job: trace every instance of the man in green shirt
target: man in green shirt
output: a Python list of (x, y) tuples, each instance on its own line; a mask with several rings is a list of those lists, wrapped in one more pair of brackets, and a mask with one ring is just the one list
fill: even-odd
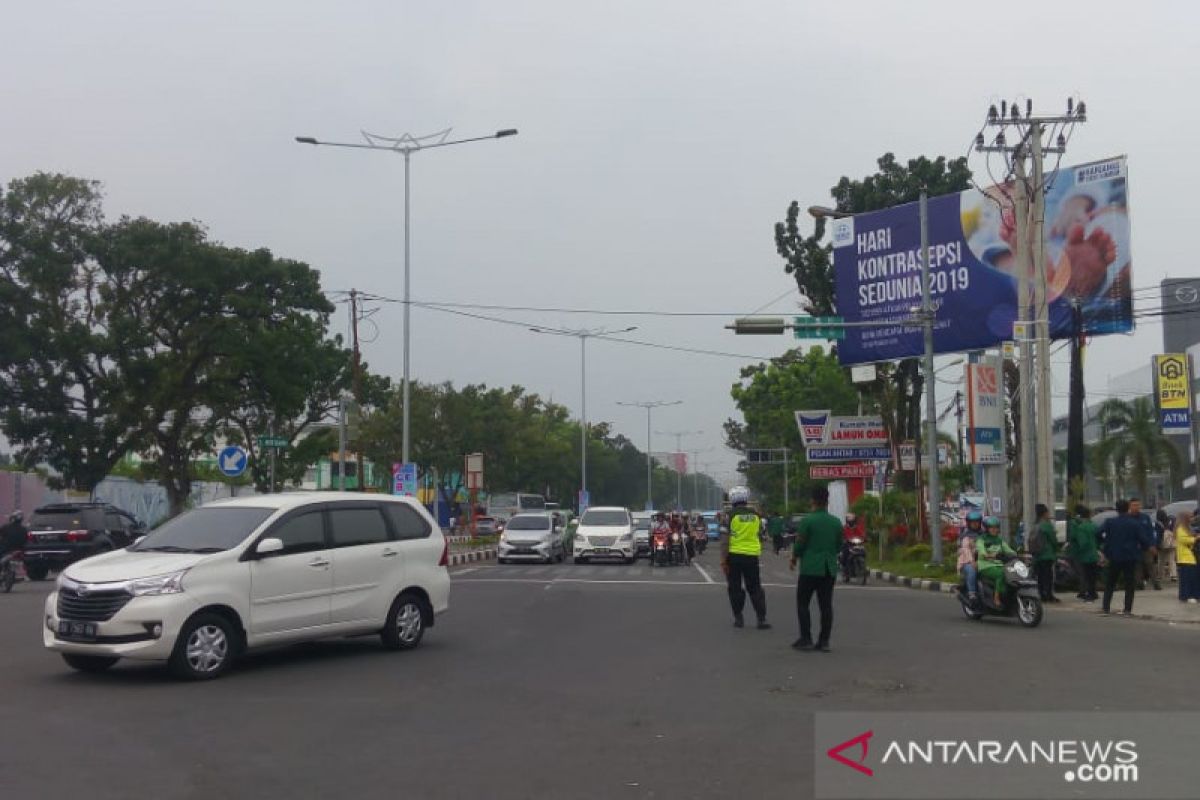
[(999, 520), (990, 516), (984, 520), (984, 532), (976, 539), (976, 564), (978, 578), (982, 581), (986, 580), (993, 588), (993, 602), (996, 606), (1000, 605), (1006, 586), (1004, 566), (1004, 558), (1018, 555), (1001, 537)]
[(1054, 570), (1059, 550), (1057, 535), (1048, 506), (1038, 503), (1036, 507), (1037, 520), (1035, 526), (1038, 535), (1030, 539), (1030, 551), (1034, 559), (1034, 566), (1041, 598), (1044, 602), (1055, 603), (1061, 602), (1054, 594)]
[(1097, 525), (1092, 521), (1090, 508), (1081, 504), (1076, 507), (1076, 517), (1071, 523), (1069, 531), (1069, 546), (1071, 554), (1079, 568), (1080, 590), (1078, 597), (1086, 602), (1093, 602), (1099, 597), (1095, 589), (1099, 557), (1097, 541)]
[[(833, 594), (838, 568), (838, 555), (841, 547), (843, 532), (842, 522), (827, 511), (829, 496), (826, 486), (816, 486), (811, 493), (815, 511), (806, 515), (800, 523), (789, 568), (794, 570), (799, 562), (800, 572), (797, 587), (797, 613), (801, 635), (793, 644), (794, 648), (803, 650), (815, 649), (822, 652), (828, 652), (833, 619)], [(821, 626), (815, 646), (811, 634), (810, 603), (815, 592), (817, 597)]]

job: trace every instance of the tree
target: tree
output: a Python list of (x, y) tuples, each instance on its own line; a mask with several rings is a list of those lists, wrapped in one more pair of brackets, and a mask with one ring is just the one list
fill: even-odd
[[(725, 424), (726, 441), (729, 448), (742, 452), (754, 448), (787, 448), (791, 450), (789, 477), (790, 498), (802, 498), (810, 486), (803, 446), (793, 412), (799, 409), (830, 409), (836, 414), (851, 414), (857, 409), (858, 393), (834, 355), (819, 348), (813, 348), (804, 353), (794, 350), (782, 357), (741, 369), (739, 382), (733, 385), (731, 394), (745, 422), (729, 419)], [(782, 466), (777, 466), (749, 467), (748, 482), (759, 496), (770, 498), (772, 503), (782, 503)]]
[(129, 309), (114, 308), (104, 301), (105, 278), (94, 258), (97, 240), (104, 226), (99, 183), (58, 174), (38, 173), (28, 178), (12, 181), (0, 201), (0, 407), (5, 435), (18, 449), (18, 458), (27, 468), (44, 462), (59, 474), (52, 482), (70, 489), (91, 492), (117, 462), (138, 444), (141, 426), (139, 397), (114, 361), (114, 318), (129, 318)]
[(331, 355), (323, 340), (332, 306), (320, 291), (318, 274), (304, 263), (274, 257), (268, 250), (245, 251), (208, 242), (204, 229), (193, 223), (162, 224), (146, 219), (125, 219), (105, 230), (98, 257), (106, 282), (103, 292), (113, 344), (113, 359), (121, 368), (128, 387), (142, 406), (142, 440), (155, 459), (156, 475), (166, 490), (172, 515), (181, 512), (190, 497), (194, 460), (213, 451), (219, 431), (248, 403), (279, 410), (303, 407), (316, 382), (328, 375), (312, 363), (322, 364)]
[(1173, 477), (1177, 475), (1181, 466), (1180, 456), (1171, 440), (1161, 432), (1153, 401), (1148, 397), (1138, 397), (1131, 401), (1114, 398), (1107, 399), (1099, 409), (1098, 416), (1102, 431), (1102, 438), (1096, 448), (1099, 453), (1098, 458), (1108, 460), (1112, 465), (1117, 476), (1130, 476), (1142, 499), (1147, 497), (1149, 474), (1157, 472), (1167, 472)]
[[(830, 191), (837, 211), (849, 214), (858, 214), (916, 201), (923, 190), (932, 196), (965, 190), (970, 185), (971, 175), (965, 157), (955, 159), (919, 157), (901, 165), (892, 153), (886, 153), (877, 161), (878, 171), (857, 181), (844, 176)], [(795, 279), (807, 313), (818, 315), (837, 315), (831, 245), (822, 243), (825, 229), (824, 219), (816, 219), (813, 235), (805, 237), (801, 232), (799, 224), (800, 204), (794, 200), (789, 206), (784, 221), (775, 225), (776, 250), (785, 261), (785, 271)], [(918, 359), (906, 359), (885, 368), (876, 386), (874, 399), (879, 405), (887, 428), (896, 440), (919, 439), (923, 381), (920, 374)]]

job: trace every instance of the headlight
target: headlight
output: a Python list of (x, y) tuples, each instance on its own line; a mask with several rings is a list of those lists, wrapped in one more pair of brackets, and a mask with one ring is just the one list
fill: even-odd
[(127, 583), (126, 587), (128, 592), (135, 596), (148, 596), (181, 593), (183, 590), (182, 581), (188, 570), (182, 570), (173, 573), (134, 580)]

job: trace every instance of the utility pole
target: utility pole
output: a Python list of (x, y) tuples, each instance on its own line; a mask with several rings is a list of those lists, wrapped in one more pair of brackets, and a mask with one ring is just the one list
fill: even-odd
[(941, 491), (937, 444), (936, 378), (934, 367), (934, 337), (935, 311), (931, 296), (929, 260), (928, 202), (926, 191), (921, 191), (919, 199), (920, 235), (921, 245), (921, 286), (922, 290), (921, 313), (924, 331), (924, 376), (926, 407), (926, 418), (925, 447), (928, 472), (928, 522), (931, 542), (931, 564), (940, 565), (943, 559), (940, 519)]
[(338, 463), (339, 481), (339, 490), (343, 492), (346, 490), (346, 481), (345, 468), (347, 453), (347, 443), (346, 420), (347, 414), (345, 393), (344, 392), (339, 395), (339, 459)]
[[(1067, 463), (1067, 492), (1071, 492), (1071, 485), (1075, 478), (1084, 478), (1084, 444), (1083, 439), (1085, 392), (1083, 375), (1084, 336), (1082, 306), (1078, 298), (1072, 298), (1072, 327), (1068, 424)], [(1074, 513), (1072, 509), (1067, 509), (1068, 514)]]
[[(1018, 273), (1018, 326), (1023, 335), (1016, 336), (1020, 343), (1020, 433), (1023, 520), (1026, 532), (1031, 530), (1035, 520), (1034, 507), (1038, 501), (1053, 505), (1054, 496), (1050, 400), (1049, 332), (1044, 236), (1044, 198), (1047, 185), (1044, 169), (1044, 158), (1047, 153), (1064, 155), (1067, 139), (1076, 124), (1086, 121), (1086, 103), (1068, 97), (1065, 115), (1033, 116), (1031, 99), (1025, 101), (1024, 115), (1016, 102), (1001, 101), (999, 109), (994, 105), (989, 107), (984, 127), (999, 128), (991, 145), (987, 145), (982, 128), (975, 138), (975, 149), (980, 152), (1001, 154), (1005, 160), (1006, 176), (1014, 179), (1012, 187), (1017, 246), (1016, 261)], [(1010, 144), (1005, 135), (1006, 128), (1015, 131), (1014, 143)], [(1037, 363), (1035, 368), (1032, 345), (1036, 341)], [(1032, 177), (1031, 181), (1025, 159), (1031, 160)], [(1052, 146), (1043, 144), (1043, 136), (1049, 136)]]
[(957, 421), (957, 438), (958, 460), (960, 468), (965, 465), (964, 440), (964, 432), (963, 421), (964, 413), (962, 391), (958, 389), (955, 396), (955, 410)]
[[(357, 291), (353, 287), (349, 293), (349, 299), (352, 345), (352, 391), (356, 406), (361, 416), (362, 397), (361, 356), (359, 334), (359, 323), (360, 317)], [(358, 491), (365, 491), (364, 468), (362, 453), (356, 451), (357, 475)]]
[(663, 407), (682, 404), (682, 401), (651, 401), (625, 402), (617, 401), (618, 405), (630, 407), (638, 407), (646, 409), (647, 427), (646, 470), (647, 488), (646, 510), (653, 510), (653, 471), (651, 413), (653, 409)]

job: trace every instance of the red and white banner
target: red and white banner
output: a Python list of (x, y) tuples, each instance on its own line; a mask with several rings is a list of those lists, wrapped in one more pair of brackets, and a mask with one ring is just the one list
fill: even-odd
[(849, 464), (812, 464), (809, 468), (810, 479), (834, 480), (858, 478), (872, 478), (875, 474), (875, 465), (868, 463), (853, 463)]

